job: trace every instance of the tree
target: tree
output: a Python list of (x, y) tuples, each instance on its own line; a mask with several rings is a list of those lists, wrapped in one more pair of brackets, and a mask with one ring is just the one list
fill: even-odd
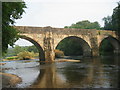
[(112, 30), (116, 31), (116, 34), (118, 34), (120, 40), (120, 2), (118, 2), (118, 6), (115, 8), (114, 8), (112, 16), (108, 16), (103, 18), (104, 22), (104, 29), (107, 30)]
[(23, 18), (21, 16), (24, 12), (24, 8), (26, 8), (25, 2), (3, 2), (2, 5), (2, 50), (3, 54), (6, 53), (8, 46), (8, 45), (13, 46), (15, 41), (19, 38), (18, 36), (18, 32), (15, 28), (11, 27), (14, 25), (16, 19), (18, 19)]
[(80, 43), (79, 39), (74, 37), (75, 38), (66, 38), (63, 40), (58, 44), (57, 49), (61, 50), (62, 51), (63, 51), (66, 56), (79, 56), (83, 54), (83, 51), (81, 46)]
[(112, 17), (110, 16), (105, 17), (103, 18), (104, 24), (104, 28), (102, 29), (107, 30), (113, 30)]
[(14, 48), (14, 55), (16, 55), (21, 52), (26, 51), (27, 51), (27, 48), (16, 45)]
[(27, 49), (27, 51), (37, 53), (39, 53), (38, 48), (37, 50), (36, 46), (32, 45), (33, 46), (28, 46)]
[(98, 22), (91, 22), (87, 20), (82, 20), (84, 21), (80, 21), (75, 24), (73, 24), (70, 26), (66, 26), (63, 28), (72, 28), (85, 29), (98, 29), (99, 30), (101, 28)]
[(118, 34), (119, 38), (120, 41), (120, 2), (119, 0), (118, 5), (113, 11), (112, 17), (113, 29), (116, 30), (116, 34)]

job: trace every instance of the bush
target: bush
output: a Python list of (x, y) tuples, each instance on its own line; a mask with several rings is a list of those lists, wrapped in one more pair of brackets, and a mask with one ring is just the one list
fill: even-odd
[(64, 52), (57, 49), (55, 51), (55, 56), (56, 58), (60, 58), (60, 57), (64, 56)]
[(8, 57), (5, 59), (9, 60), (13, 60), (18, 59), (18, 56), (11, 56), (13, 57)]
[(17, 55), (20, 60), (28, 60), (33, 58), (34, 56), (35, 58), (35, 53), (33, 52), (23, 51), (25, 52), (21, 52)]

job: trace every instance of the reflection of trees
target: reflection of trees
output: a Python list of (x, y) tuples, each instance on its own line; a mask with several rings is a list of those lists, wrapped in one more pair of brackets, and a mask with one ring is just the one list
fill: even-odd
[(87, 69), (85, 68), (81, 68), (83, 67), (79, 68), (75, 67), (68, 65), (70, 66), (65, 67), (64, 70), (63, 74), (64, 74), (67, 80), (67, 82), (74, 82), (72, 83), (76, 82), (74, 83), (79, 83), (86, 77), (84, 73), (88, 73)]
[(45, 64), (44, 69), (40, 70), (41, 73), (40, 74), (34, 83), (31, 87), (32, 88), (55, 88), (58, 87), (56, 88), (66, 87), (63, 85), (64, 83), (63, 79), (62, 81), (61, 79), (57, 73), (56, 72), (56, 68), (55, 64), (50, 64), (52, 65), (46, 65)]
[[(60, 67), (55, 65), (58, 65), (56, 64), (52, 64), (44, 66), (44, 67), (41, 71), (40, 69), (40, 74), (34, 83), (31, 87), (40, 88), (58, 88), (75, 87), (85, 87), (85, 88), (89, 87), (93, 87), (93, 88), (97, 86), (100, 87), (116, 87), (120, 87), (119, 84), (119, 74), (116, 70), (113, 74), (115, 68), (113, 68), (109, 69), (109, 65), (110, 66), (117, 64), (118, 60), (118, 59), (115, 58), (111, 59), (105, 59), (106, 60), (104, 63), (103, 61), (104, 59), (96, 58), (94, 59), (83, 60), (81, 63), (59, 63)], [(65, 67), (61, 68), (61, 65)], [(110, 61), (110, 63), (107, 61), (108, 60)], [(107, 86), (106, 86), (106, 82), (107, 82)], [(60, 75), (61, 73), (62, 77)], [(114, 64), (113, 63), (114, 61)]]

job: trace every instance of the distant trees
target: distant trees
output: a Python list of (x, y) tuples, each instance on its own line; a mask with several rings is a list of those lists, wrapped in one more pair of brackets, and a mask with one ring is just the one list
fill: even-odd
[(33, 45), (34, 46), (19, 46), (17, 45), (13, 48), (9, 48), (7, 51), (6, 56), (15, 56), (21, 52), (27, 51), (30, 52), (38, 53), (38, 49)]
[(113, 30), (112, 17), (110, 16), (105, 17), (103, 18), (104, 24), (104, 28), (102, 29), (107, 30)]
[(71, 25), (72, 26), (66, 26), (63, 28), (72, 28), (85, 29), (97, 29), (97, 30), (101, 29), (100, 25), (97, 21), (95, 22), (91, 22), (87, 20), (82, 20), (84, 21), (80, 21), (76, 23)]
[(67, 38), (63, 40), (58, 44), (58, 45), (56, 49), (58, 49), (62, 51), (63, 51), (66, 56), (79, 56), (83, 54), (83, 51), (79, 41), (77, 38)]
[(119, 34), (120, 32), (120, 2), (118, 2), (118, 6), (115, 8), (114, 8), (112, 16), (108, 16), (103, 18), (104, 24), (104, 29), (107, 30), (114, 30), (118, 32)]
[(106, 39), (104, 39), (101, 44), (100, 48), (99, 49), (100, 55), (113, 55), (114, 48), (113, 47), (111, 43)]
[(5, 53), (5, 57), (7, 57), (7, 59), (15, 60), (14, 59), (16, 60), (17, 59), (25, 60), (34, 58), (38, 58), (39, 54), (38, 50), (37, 49), (34, 45), (32, 46), (19, 46), (17, 45), (13, 48), (8, 48), (6, 55)]

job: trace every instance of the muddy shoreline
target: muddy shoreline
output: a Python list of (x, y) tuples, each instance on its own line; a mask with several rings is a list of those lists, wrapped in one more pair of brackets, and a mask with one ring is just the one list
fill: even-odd
[(7, 88), (16, 86), (18, 83), (22, 82), (22, 79), (18, 76), (13, 74), (5, 73), (0, 72), (0, 78), (2, 81), (2, 88)]

